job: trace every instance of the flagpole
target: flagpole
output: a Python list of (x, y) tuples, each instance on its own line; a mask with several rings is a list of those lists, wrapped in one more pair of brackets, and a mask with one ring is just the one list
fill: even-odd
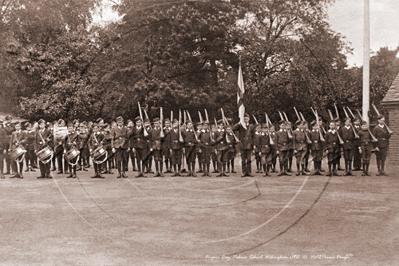
[(369, 89), (370, 83), (369, 85), (370, 73), (370, 4), (369, 0), (364, 0), (364, 27), (363, 50), (363, 96), (362, 115), (364, 121), (369, 122), (368, 113), (370, 105)]

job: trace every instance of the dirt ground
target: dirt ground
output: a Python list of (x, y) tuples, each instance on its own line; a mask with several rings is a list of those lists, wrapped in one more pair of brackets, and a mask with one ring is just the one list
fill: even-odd
[[(78, 179), (67, 179), (65, 175), (57, 175), (52, 179), (35, 179), (40, 173), (24, 173), (24, 179), (0, 179), (1, 214), (0, 219), (0, 265), (399, 265), (399, 193), (398, 173), (390, 172), (390, 176), (375, 176), (376, 170), (373, 166), (370, 177), (360, 176), (361, 172), (355, 172), (356, 176), (342, 176), (329, 178), (325, 176), (293, 176), (278, 177), (276, 173), (269, 177), (262, 177), (260, 173), (252, 177), (241, 178), (239, 173), (226, 177), (175, 177), (155, 178), (147, 174), (147, 178), (135, 178), (136, 172), (128, 171), (128, 179), (117, 179), (116, 174), (106, 175), (105, 179), (92, 179), (93, 167), (87, 172), (78, 172)], [(241, 163), (237, 157), (236, 166)]]

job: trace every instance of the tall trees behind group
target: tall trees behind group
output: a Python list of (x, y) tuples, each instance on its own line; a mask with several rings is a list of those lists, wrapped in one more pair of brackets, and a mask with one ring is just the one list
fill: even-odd
[[(42, 117), (47, 119), (68, 118), (92, 119), (100, 116), (106, 119), (111, 119), (119, 115), (131, 118), (138, 115), (137, 102), (147, 107), (150, 116), (157, 116), (162, 105), (166, 117), (172, 111), (177, 114), (179, 108), (189, 110), (194, 120), (198, 120), (197, 110), (207, 109), (211, 118), (220, 116), (218, 108), (223, 107), (228, 116), (237, 117), (236, 97), (238, 68), (240, 59), (243, 70), (246, 92), (244, 103), (248, 112), (263, 120), (266, 111), (274, 121), (278, 119), (276, 110), (285, 111), (292, 121), (296, 118), (291, 106), (304, 111), (305, 117), (311, 118), (310, 106), (317, 108), (326, 119), (328, 109), (332, 109), (334, 103), (358, 109), (361, 105), (361, 68), (347, 68), (346, 55), (351, 50), (343, 36), (331, 30), (326, 20), (326, 9), (331, 1), (298, 0), (250, 1), (183, 1), (179, 0), (125, 1), (114, 3), (114, 9), (124, 16), (120, 22), (101, 26), (91, 24), (91, 11), (101, 6), (102, 1), (44, 0), (5, 0), (1, 10), (0, 28), (19, 42), (18, 52), (1, 51), (6, 61), (0, 61), (1, 74), (7, 73), (7, 81), (2, 81), (0, 91), (22, 116), (33, 120)], [(372, 58), (371, 100), (378, 104), (381, 100), (398, 70), (398, 65), (394, 58), (397, 52), (383, 48)]]

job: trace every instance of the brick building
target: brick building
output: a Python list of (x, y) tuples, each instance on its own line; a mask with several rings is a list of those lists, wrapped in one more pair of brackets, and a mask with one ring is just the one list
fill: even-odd
[(388, 113), (386, 119), (386, 123), (389, 127), (394, 133), (391, 137), (390, 142), (388, 160), (388, 169), (391, 173), (399, 170), (399, 73), (398, 73), (383, 100), (382, 99), (382, 104), (386, 109)]

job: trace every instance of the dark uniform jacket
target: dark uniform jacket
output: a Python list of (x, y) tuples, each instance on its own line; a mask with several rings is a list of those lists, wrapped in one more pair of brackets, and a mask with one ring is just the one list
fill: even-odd
[(301, 129), (297, 129), (292, 133), (293, 139), (293, 149), (298, 151), (307, 150), (308, 143), (306, 138), (305, 131)]
[(6, 151), (9, 144), (9, 139), (8, 139), (6, 131), (5, 131), (3, 127), (2, 129), (0, 126), (0, 153), (3, 154), (3, 152), (5, 149)]
[(136, 149), (145, 149), (147, 148), (147, 144), (145, 139), (144, 136), (144, 127), (142, 126), (139, 128), (136, 127), (138, 126), (134, 126), (130, 134), (132, 135), (133, 139), (133, 147)]
[(53, 142), (52, 133), (49, 129), (38, 129), (36, 132), (35, 136), (34, 149), (37, 153), (38, 152), (47, 146), (50, 146), (50, 143)]
[(112, 140), (113, 136), (112, 135), (112, 131), (110, 130), (104, 130), (104, 134), (103, 145), (104, 149), (109, 150), (113, 149), (112, 148)]
[(206, 130), (202, 129), (198, 137), (199, 139), (199, 146), (203, 148), (210, 148), (210, 146), (215, 144), (215, 141), (211, 135), (213, 133), (208, 129)]
[(184, 145), (187, 146), (195, 146), (195, 145), (197, 142), (195, 135), (196, 134), (194, 129), (184, 129), (186, 130), (182, 130), (182, 134), (184, 141)]
[(213, 137), (214, 141), (215, 139), (215, 146), (216, 150), (221, 151), (229, 149), (226, 143), (226, 134), (224, 129), (218, 129), (215, 133)]
[(127, 144), (128, 133), (128, 129), (124, 126), (123, 125), (120, 129), (117, 125), (112, 131), (112, 135), (111, 144), (112, 148), (119, 149), (117, 148), (127, 149), (128, 143)]
[(10, 141), (10, 146), (12, 150), (13, 150), (19, 146), (20, 145), (25, 148), (26, 143), (27, 141), (27, 137), (25, 132), (21, 130), (18, 132), (16, 131), (12, 132), (11, 138)]
[(312, 142), (310, 145), (310, 149), (313, 150), (322, 150), (323, 148), (323, 143), (320, 138), (320, 134), (319, 130), (313, 130), (309, 133), (309, 137)]
[(26, 130), (25, 133), (27, 138), (26, 147), (27, 150), (35, 150), (34, 145), (35, 141), (36, 131), (34, 130), (30, 131)]
[(326, 133), (325, 138), (326, 149), (330, 152), (339, 152), (340, 148), (340, 145), (338, 136), (337, 131), (328, 130)]
[(70, 132), (67, 133), (69, 134), (65, 137), (63, 145), (64, 146), (64, 150), (69, 150), (73, 147), (75, 146), (77, 149), (77, 136), (78, 136), (76, 132), (74, 131)]
[(289, 141), (290, 139), (286, 130), (284, 130), (280, 129), (280, 130), (276, 132), (276, 142), (277, 150), (280, 151), (287, 151), (290, 149), (289, 145)]
[(184, 144), (179, 141), (179, 132), (177, 128), (176, 131), (173, 129), (172, 129), (169, 134), (168, 137), (168, 141), (170, 145), (170, 149), (182, 149)]
[(378, 140), (378, 141), (375, 145), (375, 147), (382, 148), (387, 148), (389, 145), (389, 141), (390, 135), (385, 125), (384, 125), (382, 129), (379, 125), (375, 126), (373, 130), (373, 134)]
[(169, 137), (168, 137), (171, 130), (171, 127), (164, 127), (164, 135), (165, 135), (162, 141), (162, 150), (166, 150), (170, 149)]
[(151, 148), (154, 150), (161, 150), (162, 148), (162, 141), (163, 137), (161, 137), (161, 128), (159, 127), (153, 127), (149, 132), (149, 136), (151, 140), (150, 147)]
[(349, 129), (345, 126), (344, 126), (340, 128), (339, 133), (341, 137), (344, 142), (343, 149), (352, 149), (356, 146), (354, 144), (355, 136), (353, 130), (350, 126)]
[(90, 136), (90, 137), (88, 141), (88, 145), (89, 149), (94, 151), (96, 149), (103, 144), (103, 142), (105, 138), (104, 132), (100, 131), (99, 131), (95, 133), (93, 132)]
[(267, 133), (261, 132), (258, 137), (258, 140), (256, 144), (257, 150), (259, 152), (267, 154), (271, 152), (271, 147), (269, 134)]
[(369, 132), (367, 131), (369, 130), (360, 130), (358, 133), (359, 137), (360, 137), (359, 139), (360, 145), (367, 145), (371, 144), (371, 141), (372, 139)]
[(87, 148), (87, 143), (90, 135), (88, 135), (90, 134), (86, 131), (82, 132), (78, 132), (77, 135), (78, 133), (77, 140), (77, 148), (80, 149)]
[(235, 124), (232, 129), (234, 131), (239, 131), (239, 138), (241, 145), (241, 149), (246, 150), (251, 150), (253, 149), (254, 141), (254, 132), (255, 128), (250, 124), (247, 124), (247, 129), (246, 129), (239, 123)]

